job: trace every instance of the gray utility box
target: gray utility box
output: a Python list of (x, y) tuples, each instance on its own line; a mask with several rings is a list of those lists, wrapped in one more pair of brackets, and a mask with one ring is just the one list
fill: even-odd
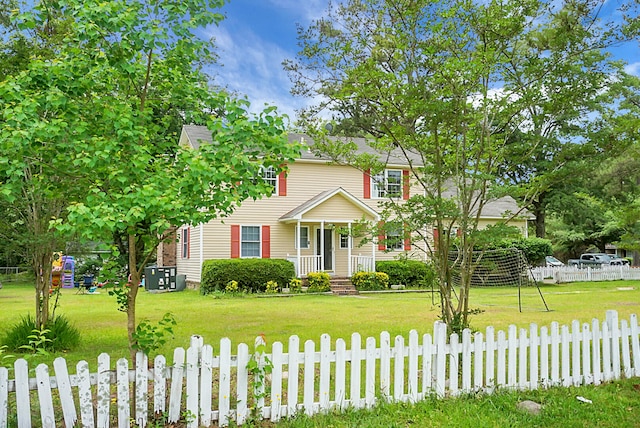
[(166, 267), (157, 267), (154, 266), (145, 268), (145, 290), (176, 290), (176, 266)]

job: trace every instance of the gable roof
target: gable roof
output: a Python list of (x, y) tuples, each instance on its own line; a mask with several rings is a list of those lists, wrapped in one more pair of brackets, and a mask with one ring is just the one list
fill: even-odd
[(340, 187), (322, 192), (281, 216), (278, 221), (285, 222), (296, 220), (301, 220), (305, 214), (337, 195), (340, 195), (367, 214), (375, 218), (376, 220), (379, 219), (379, 214), (373, 209), (364, 203), (341, 187)]

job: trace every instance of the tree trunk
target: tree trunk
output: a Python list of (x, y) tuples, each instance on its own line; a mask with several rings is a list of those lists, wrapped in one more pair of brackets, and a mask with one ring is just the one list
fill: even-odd
[(129, 288), (127, 296), (127, 327), (129, 347), (131, 359), (131, 363), (135, 366), (135, 358), (136, 350), (134, 349), (135, 343), (134, 335), (136, 328), (136, 299), (138, 291), (138, 285), (140, 282), (140, 274), (137, 265), (137, 255), (136, 246), (137, 236), (131, 233), (128, 237), (128, 260), (130, 276), (128, 286)]
[(44, 329), (46, 324), (49, 319), (49, 301), (50, 281), (52, 269), (52, 253), (45, 249), (34, 253), (32, 266), (34, 267), (36, 284), (35, 289), (36, 293), (35, 298), (35, 302), (36, 310), (35, 314), (36, 327), (40, 330)]
[(533, 212), (535, 218), (534, 222), (536, 231), (536, 237), (541, 238), (545, 238), (546, 234), (546, 207), (545, 194), (541, 193), (538, 198), (538, 199), (532, 202)]

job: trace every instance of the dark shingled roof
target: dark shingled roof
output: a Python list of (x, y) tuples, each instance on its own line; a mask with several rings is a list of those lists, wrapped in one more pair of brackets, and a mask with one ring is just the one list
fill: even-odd
[[(352, 142), (356, 144), (358, 153), (362, 153), (377, 154), (381, 161), (385, 161), (390, 165), (408, 165), (407, 160), (401, 151), (396, 149), (388, 153), (383, 153), (377, 152), (370, 147), (364, 138), (329, 137), (336, 141)], [(213, 142), (211, 132), (205, 126), (191, 125), (185, 125), (183, 128), (183, 134), (191, 146), (197, 149), (202, 142), (209, 143)], [(323, 160), (327, 161), (332, 160), (325, 156), (317, 156), (313, 149), (313, 142), (312, 138), (305, 134), (297, 133), (288, 133), (288, 140), (291, 142), (301, 142), (308, 146), (309, 150), (302, 150), (300, 159), (305, 160)], [(415, 165), (422, 165), (422, 161), (419, 155), (409, 154), (410, 158)]]

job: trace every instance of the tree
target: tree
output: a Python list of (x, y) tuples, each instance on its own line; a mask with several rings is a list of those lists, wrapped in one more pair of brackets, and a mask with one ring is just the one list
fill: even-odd
[[(319, 103), (303, 113), (303, 125), (309, 133), (322, 134), (322, 116), (325, 110), (333, 114), (338, 132), (366, 137), (378, 152), (392, 152), (403, 157), (410, 166), (413, 185), (420, 187), (422, 195), (411, 197), (405, 204), (392, 200), (385, 204), (383, 215), (399, 226), (417, 233), (437, 266), (443, 321), (456, 330), (469, 326), (469, 282), (473, 273), (473, 249), (501, 232), (501, 226), (480, 230), (479, 219), (483, 208), (488, 201), (505, 193), (497, 184), (511, 143), (522, 126), (523, 105), (534, 105), (535, 96), (542, 98), (544, 85), (533, 86), (527, 94), (519, 94), (505, 83), (514, 81), (513, 70), (521, 71), (527, 44), (554, 28), (561, 13), (535, 0), (483, 3), (460, 1), (351, 0), (328, 9), (327, 16), (298, 33), (301, 49), (296, 60), (284, 63), (294, 84), (293, 94), (314, 97)], [(336, 161), (352, 164), (374, 175), (385, 168), (385, 162), (380, 162), (370, 155), (356, 155), (353, 145), (336, 144), (329, 139), (318, 149), (331, 155)], [(457, 296), (451, 279), (450, 248), (455, 244), (462, 280)], [(567, 92), (580, 82), (564, 81)], [(456, 228), (459, 239), (451, 231)]]
[(66, 124), (68, 114), (61, 107), (64, 100), (57, 92), (50, 92), (50, 78), (47, 67), (32, 67), (30, 62), (44, 64), (56, 57), (57, 47), (66, 32), (65, 22), (53, 15), (45, 24), (20, 31), (12, 10), (16, 5), (10, 1), (3, 2), (0, 17), (0, 25), (5, 35), (0, 43), (0, 69), (5, 77), (0, 83), (0, 98), (2, 102), (0, 109), (0, 208), (1, 212), (0, 229), (12, 248), (28, 260), (35, 275), (35, 318), (37, 326), (42, 329), (49, 320), (49, 295), (53, 253), (64, 245), (64, 235), (50, 226), (51, 219), (62, 219), (67, 202), (78, 187), (77, 179), (63, 169), (67, 158), (61, 148), (68, 139)]
[[(105, 2), (63, 0), (55, 3), (55, 11), (70, 19), (72, 24), (55, 61), (33, 61), (22, 78), (27, 82), (41, 69), (47, 69), (47, 93), (59, 94), (68, 140), (56, 145), (56, 150), (63, 151), (84, 192), (67, 207), (67, 218), (57, 220), (58, 231), (73, 232), (84, 238), (104, 241), (116, 236), (125, 236), (130, 284), (126, 292), (127, 328), (132, 357), (136, 347), (136, 298), (142, 271), (159, 243), (179, 225), (202, 223), (228, 214), (245, 199), (266, 196), (273, 190), (260, 178), (261, 167), (273, 167), (278, 171), (300, 152), (286, 141), (283, 119), (270, 107), (254, 118), (247, 113), (247, 102), (233, 98), (223, 91), (210, 88), (201, 67), (213, 56), (212, 44), (193, 35), (201, 28), (217, 24), (223, 17), (215, 12), (223, 1), (190, 0), (178, 3), (166, 0), (130, 2), (121, 1)], [(159, 113), (177, 109), (184, 123), (206, 123), (212, 133), (214, 143), (191, 149), (177, 146), (176, 115), (169, 117)], [(22, 21), (22, 27), (42, 26), (50, 17), (53, 5), (37, 5)], [(18, 122), (14, 127), (29, 136), (28, 122)], [(16, 100), (12, 108), (15, 113), (24, 104)], [(43, 133), (50, 129), (48, 124), (42, 124)], [(55, 124), (63, 120), (58, 113)]]
[(535, 214), (536, 235), (544, 238), (547, 209), (554, 206), (553, 198), (563, 198), (562, 190), (571, 188), (585, 171), (585, 162), (598, 166), (603, 157), (611, 156), (611, 148), (604, 142), (589, 138), (589, 131), (610, 106), (618, 102), (622, 77), (622, 63), (611, 59), (605, 49), (633, 37), (630, 33), (623, 33), (624, 22), (616, 22), (617, 16), (601, 21), (602, 2), (598, 0), (572, 0), (559, 4), (541, 4), (548, 19), (545, 26), (527, 32), (511, 50), (504, 79), (504, 91), (509, 94), (516, 111), (507, 126), (512, 137), (508, 139), (500, 175), (512, 188), (511, 193)]

